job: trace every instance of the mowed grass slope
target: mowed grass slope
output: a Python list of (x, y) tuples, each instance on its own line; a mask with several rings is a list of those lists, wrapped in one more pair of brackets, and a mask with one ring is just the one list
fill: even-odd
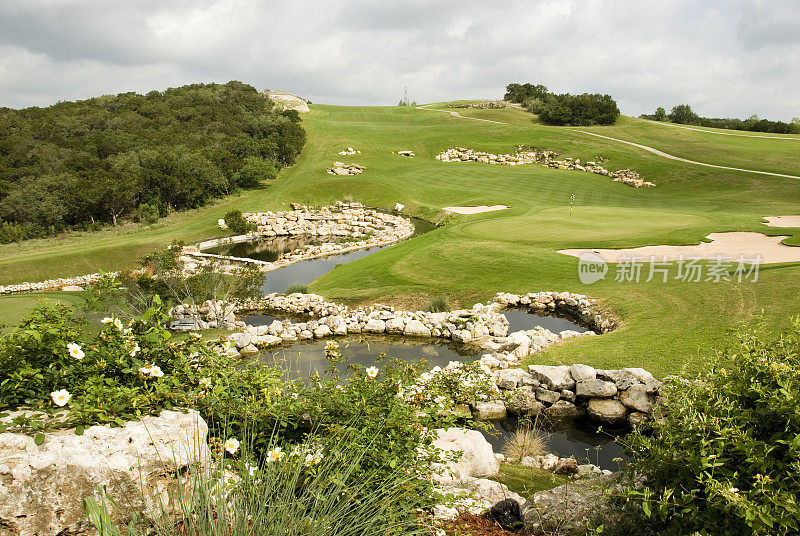
[[(600, 367), (643, 366), (660, 375), (700, 366), (701, 359), (725, 340), (727, 331), (762, 315), (776, 330), (787, 325), (789, 315), (798, 312), (799, 266), (779, 265), (762, 268), (758, 283), (614, 282), (614, 266), (606, 280), (583, 286), (577, 277), (577, 259), (557, 253), (558, 249), (699, 243), (709, 232), (748, 231), (790, 235), (785, 243), (798, 243), (798, 230), (762, 226), (763, 216), (799, 213), (800, 181), (706, 168), (667, 160), (642, 150), (561, 128), (534, 124), (526, 113), (514, 110), (458, 110), (461, 114), (507, 122), (501, 125), (452, 117), (442, 112), (402, 107), (342, 107), (317, 105), (303, 119), (310, 139), (298, 163), (267, 188), (240, 195), (203, 209), (171, 216), (152, 231), (134, 226), (121, 231), (0, 247), (0, 284), (133, 266), (141, 253), (177, 239), (194, 240), (219, 234), (214, 222), (232, 207), (247, 211), (283, 208), (290, 201), (319, 205), (346, 198), (390, 209), (397, 201), (406, 205), (405, 212), (434, 220), (445, 218), (445, 226), (333, 270), (312, 284), (311, 290), (350, 303), (378, 301), (421, 307), (430, 296), (442, 294), (462, 306), (489, 299), (497, 291), (567, 290), (596, 296), (620, 318), (621, 326), (616, 332), (588, 340), (573, 340), (536, 356), (537, 363), (582, 362)], [(618, 126), (594, 128), (600, 133), (653, 146), (676, 155), (726, 165), (765, 170), (763, 143), (794, 144), (787, 140), (766, 140), (697, 133), (622, 117)], [(658, 185), (653, 189), (634, 189), (598, 175), (574, 171), (551, 170), (535, 165), (512, 167), (465, 163), (440, 163), (432, 157), (453, 145), (495, 152), (511, 152), (520, 144), (550, 148), (585, 161), (604, 157), (609, 169), (633, 168)], [(507, 204), (509, 210), (468, 216), (445, 215), (443, 205)], [(368, 169), (361, 175), (343, 178), (324, 173), (334, 160), (363, 164)], [(779, 144), (772, 166), (782, 172), (792, 172), (793, 157)], [(694, 134), (714, 138), (701, 155), (689, 153)], [(359, 155), (341, 157), (335, 153), (350, 145), (363, 152)], [(402, 149), (413, 150), (417, 158), (409, 159), (391, 153)], [(576, 195), (573, 215), (569, 212), (570, 195)]]

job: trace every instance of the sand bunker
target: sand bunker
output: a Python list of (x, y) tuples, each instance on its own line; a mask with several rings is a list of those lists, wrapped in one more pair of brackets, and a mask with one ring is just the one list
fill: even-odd
[(631, 261), (633, 257), (637, 257), (637, 262), (649, 262), (652, 255), (659, 262), (665, 255), (667, 261), (675, 261), (681, 258), (698, 257), (705, 259), (714, 259), (720, 256), (729, 258), (734, 261), (741, 257), (745, 259), (753, 259), (760, 255), (762, 264), (800, 261), (800, 247), (787, 246), (780, 243), (787, 236), (772, 236), (751, 232), (731, 232), (727, 233), (712, 233), (707, 236), (713, 242), (684, 246), (669, 246), (663, 245), (624, 249), (572, 249), (562, 250), (558, 252), (579, 258), (584, 253), (593, 252), (607, 262)]
[(767, 221), (764, 225), (775, 227), (800, 227), (800, 215), (790, 215), (786, 216), (780, 216), (764, 217)]
[(474, 214), (492, 211), (503, 210), (509, 208), (505, 205), (497, 205), (489, 206), (483, 205), (481, 206), (453, 206), (443, 207), (445, 210), (456, 213), (461, 214)]

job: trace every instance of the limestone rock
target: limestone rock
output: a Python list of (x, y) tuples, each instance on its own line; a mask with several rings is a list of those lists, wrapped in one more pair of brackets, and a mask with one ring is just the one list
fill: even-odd
[(618, 400), (607, 398), (592, 398), (589, 402), (587, 409), (588, 416), (601, 422), (612, 424), (623, 422), (627, 414), (627, 408)]
[(535, 365), (529, 365), (529, 371), (533, 378), (538, 380), (550, 390), (557, 391), (565, 389), (572, 390), (576, 384), (570, 372), (570, 367), (565, 365), (559, 366)]
[[(177, 488), (178, 476), (185, 478), (209, 459), (206, 424), (196, 411), (185, 413), (164, 410), (158, 417), (146, 416), (140, 421), (126, 423), (122, 427), (91, 426), (79, 437), (73, 429), (46, 433), (44, 443), (38, 446), (30, 436), (13, 433), (0, 433), (0, 517), (0, 534), (31, 536), (80, 533), (90, 528), (82, 507), (83, 497), (97, 496), (97, 484), (105, 484), (112, 497), (118, 501), (121, 511), (114, 513), (116, 523), (125, 522), (134, 510), (144, 510), (146, 514), (157, 515), (156, 506), (150, 502), (151, 497), (158, 497), (167, 502), (166, 491)], [(141, 487), (144, 483), (147, 503), (143, 503)]]
[(473, 416), (477, 420), (483, 421), (496, 420), (500, 420), (506, 418), (507, 412), (505, 404), (501, 401), (486, 401), (482, 402), (477, 402), (474, 406)]
[(416, 319), (410, 319), (403, 330), (403, 335), (409, 336), (430, 337), (431, 333), (430, 329), (425, 326), (422, 322)]
[(508, 410), (520, 416), (527, 416), (534, 417), (539, 415), (545, 407), (543, 403), (536, 399), (533, 389), (530, 387), (522, 387), (514, 391), (509, 399), (507, 404)]
[(592, 380), (580, 380), (576, 382), (576, 395), (579, 397), (610, 397), (617, 394), (617, 387), (615, 383), (593, 378)]
[(597, 375), (596, 370), (592, 367), (586, 365), (578, 364), (574, 364), (570, 366), (570, 372), (574, 380), (578, 381), (585, 380), (592, 380), (596, 379)]
[(573, 403), (566, 400), (559, 400), (546, 409), (546, 415), (553, 419), (570, 419), (579, 417), (583, 415), (583, 409)]
[(522, 384), (523, 379), (531, 378), (531, 375), (519, 368), (511, 368), (507, 369), (502, 369), (496, 372), (496, 384), (502, 389), (510, 390), (515, 389)]
[(629, 408), (642, 413), (650, 413), (652, 410), (654, 397), (648, 393), (648, 388), (644, 385), (633, 385), (628, 389), (619, 393), (620, 402)]
[(494, 455), (492, 447), (479, 431), (469, 430), (460, 428), (436, 429), (437, 438), (432, 444), (445, 453), (459, 451), (464, 452), (457, 461), (446, 461), (444, 474), (434, 476), (436, 480), (443, 483), (449, 483), (461, 481), (469, 477), (493, 476), (499, 472), (500, 465)]

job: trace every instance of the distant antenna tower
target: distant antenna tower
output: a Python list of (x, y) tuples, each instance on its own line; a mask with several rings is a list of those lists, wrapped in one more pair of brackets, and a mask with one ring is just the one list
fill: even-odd
[(404, 96), (403, 100), (406, 105), (409, 105), (408, 94), (408, 92), (407, 87), (404, 87)]

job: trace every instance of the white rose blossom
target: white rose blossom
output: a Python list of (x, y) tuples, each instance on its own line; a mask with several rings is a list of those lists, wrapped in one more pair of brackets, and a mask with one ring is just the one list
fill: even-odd
[(68, 343), (67, 346), (68, 352), (71, 357), (78, 360), (82, 360), (84, 358), (85, 354), (80, 345), (76, 343)]
[(239, 450), (240, 442), (234, 437), (226, 440), (224, 444), (224, 449), (230, 454), (234, 454)]
[(53, 401), (57, 406), (62, 407), (66, 405), (69, 401), (72, 395), (65, 389), (60, 389), (62, 390), (55, 391), (50, 394)]

